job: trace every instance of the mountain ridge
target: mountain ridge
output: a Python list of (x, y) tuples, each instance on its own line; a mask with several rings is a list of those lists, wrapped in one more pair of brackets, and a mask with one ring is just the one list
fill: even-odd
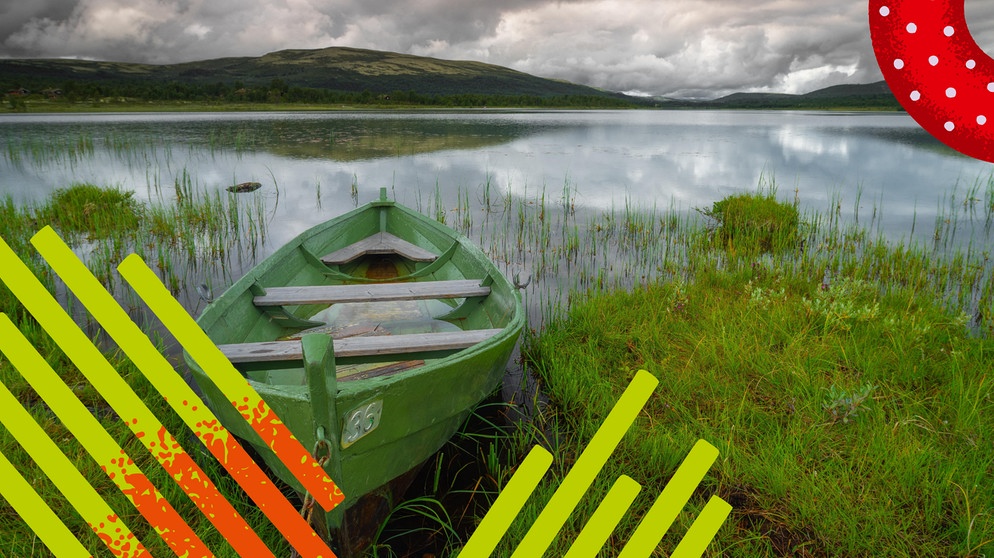
[(542, 78), (513, 69), (478, 61), (444, 59), (340, 46), (317, 49), (285, 49), (258, 56), (225, 57), (163, 65), (74, 59), (0, 59), (0, 93), (22, 88), (40, 92), (60, 91), (77, 98), (118, 97), (151, 100), (247, 101), (252, 102), (369, 102), (388, 99), (415, 104), (434, 104), (441, 98), (464, 97), (456, 104), (499, 103), (515, 96), (519, 105), (528, 101), (558, 99), (552, 103), (566, 104), (565, 99), (593, 100), (592, 105), (673, 108), (800, 109), (835, 108), (902, 110), (884, 82), (836, 85), (801, 94), (739, 92), (709, 101), (636, 97), (556, 79)]
[(329, 47), (321, 49), (288, 49), (268, 53), (258, 57), (229, 57), (162, 65), (69, 59), (0, 59), (0, 87), (36, 89), (62, 87), (64, 82), (73, 81), (83, 83), (104, 82), (117, 85), (135, 85), (142, 80), (155, 84), (182, 83), (198, 86), (226, 83), (244, 87), (268, 87), (279, 79), (285, 86), (352, 92), (368, 91), (381, 94), (397, 91), (414, 91), (422, 95), (482, 95), (579, 96), (602, 97), (633, 102), (638, 100), (626, 95), (564, 81), (543, 78), (501, 66), (475, 61), (457, 61), (348, 47)]

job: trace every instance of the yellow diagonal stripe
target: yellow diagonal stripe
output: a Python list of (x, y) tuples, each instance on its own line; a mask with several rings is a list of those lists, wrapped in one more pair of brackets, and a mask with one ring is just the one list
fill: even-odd
[(141, 554), (129, 552), (133, 549), (145, 550), (124, 523), (104, 501), (76, 468), (22, 406), (4, 384), (0, 383), (0, 421), (21, 445), (67, 499), (114, 553), (119, 556), (136, 556)]
[[(182, 485), (197, 482), (202, 488), (201, 498), (215, 497), (223, 499), (213, 484), (124, 380), (8, 245), (0, 237), (0, 277), (13, 293), (103, 397), (144, 445), (172, 476), (174, 480)], [(186, 546), (196, 556), (212, 556), (211, 552), (183, 521), (167, 527), (176, 533), (181, 529), (189, 532), (182, 538), (171, 541), (170, 548), (178, 553), (182, 553), (181, 547)], [(161, 535), (163, 526), (156, 525)]]
[(601, 503), (589, 519), (581, 532), (571, 546), (564, 558), (594, 558), (607, 541), (613, 531), (642, 488), (637, 482), (625, 475), (621, 475), (616, 481)]
[(714, 537), (732, 509), (728, 503), (716, 496), (712, 496), (672, 554), (670, 558), (699, 558)]
[(4, 479), (0, 484), (0, 493), (48, 548), (59, 558), (77, 558), (92, 557), (89, 551), (85, 549), (60, 519), (21, 475), (1, 451), (0, 453), (0, 478)]
[(536, 558), (543, 555), (600, 470), (648, 399), (659, 380), (644, 370), (640, 370), (630, 384), (587, 446), (513, 554), (511, 558)]
[[(266, 403), (174, 297), (168, 291), (151, 270), (137, 254), (131, 254), (118, 265), (118, 271), (189, 354), (206, 373), (230, 402), (246, 402), (248, 408), (259, 410), (259, 415), (268, 419), (277, 419)], [(344, 499), (344, 495), (309, 452), (281, 421), (267, 422), (249, 420), (249, 424), (280, 458), (283, 463), (322, 508), (329, 512)]]
[[(50, 227), (45, 227), (30, 240), (70, 289), (179, 416), (196, 434), (203, 435), (198, 425), (217, 423), (216, 418), (202, 401), (108, 292)], [(193, 498), (198, 507), (219, 531), (241, 552), (251, 553), (255, 557), (273, 556), (258, 536), (232, 507), (220, 501), (214, 504), (201, 498)], [(228, 430), (218, 427), (216, 432), (211, 431), (215, 438), (232, 438)], [(223, 466), (230, 466), (221, 459)], [(241, 481), (241, 477), (236, 475), (236, 480)]]
[(676, 517), (689, 500), (691, 495), (716, 459), (719, 452), (715, 447), (703, 440), (698, 441), (644, 517), (624, 548), (617, 558), (647, 558), (655, 549)]
[(534, 446), (505, 486), (459, 555), (462, 558), (484, 558), (490, 556), (496, 546), (553, 461), (552, 454), (539, 446)]
[(153, 523), (169, 521), (174, 525), (181, 526), (185, 533), (153, 524), (160, 536), (178, 552), (187, 552), (183, 545), (184, 535), (191, 534), (182, 519), (165, 498), (151, 483), (141, 470), (78, 399), (71, 390), (17, 328), (6, 314), (0, 313), (0, 349), (84, 448), (105, 471), (114, 483), (146, 519)]

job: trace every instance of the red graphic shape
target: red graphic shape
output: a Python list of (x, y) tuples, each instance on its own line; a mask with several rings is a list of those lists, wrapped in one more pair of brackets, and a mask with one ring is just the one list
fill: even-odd
[(968, 156), (994, 163), (994, 60), (977, 45), (967, 26), (963, 0), (869, 0), (870, 35), (876, 57), (886, 82), (897, 99), (915, 121), (932, 135), (950, 147)]

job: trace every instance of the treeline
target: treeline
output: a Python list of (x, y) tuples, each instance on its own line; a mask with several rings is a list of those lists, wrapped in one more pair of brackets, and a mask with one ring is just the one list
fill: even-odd
[(42, 98), (68, 103), (95, 102), (103, 100), (141, 102), (169, 102), (178, 101), (225, 104), (257, 103), (318, 104), (431, 106), (438, 107), (570, 107), (627, 108), (638, 106), (630, 99), (591, 95), (544, 95), (461, 93), (457, 94), (430, 94), (413, 91), (376, 92), (369, 90), (349, 91), (293, 86), (278, 78), (265, 85), (248, 86), (239, 81), (231, 83), (147, 82), (65, 81), (60, 88), (48, 86), (25, 93), (22, 87), (8, 88), (7, 97)]

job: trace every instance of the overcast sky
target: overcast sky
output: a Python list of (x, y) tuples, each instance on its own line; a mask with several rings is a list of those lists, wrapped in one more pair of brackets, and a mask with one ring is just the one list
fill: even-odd
[[(329, 0), (0, 0), (0, 57), (77, 57), (130, 62), (169, 63), (228, 56), (256, 56), (282, 49), (345, 46), (392, 51), (450, 59), (484, 61), (545, 77), (558, 78), (612, 90), (683, 97), (712, 97), (736, 91), (764, 91), (800, 93), (839, 83), (863, 83), (881, 80), (869, 38), (866, 0), (807, 1), (803, 0)], [(994, 1), (966, 0), (967, 21), (976, 41), (989, 52), (994, 51)]]

